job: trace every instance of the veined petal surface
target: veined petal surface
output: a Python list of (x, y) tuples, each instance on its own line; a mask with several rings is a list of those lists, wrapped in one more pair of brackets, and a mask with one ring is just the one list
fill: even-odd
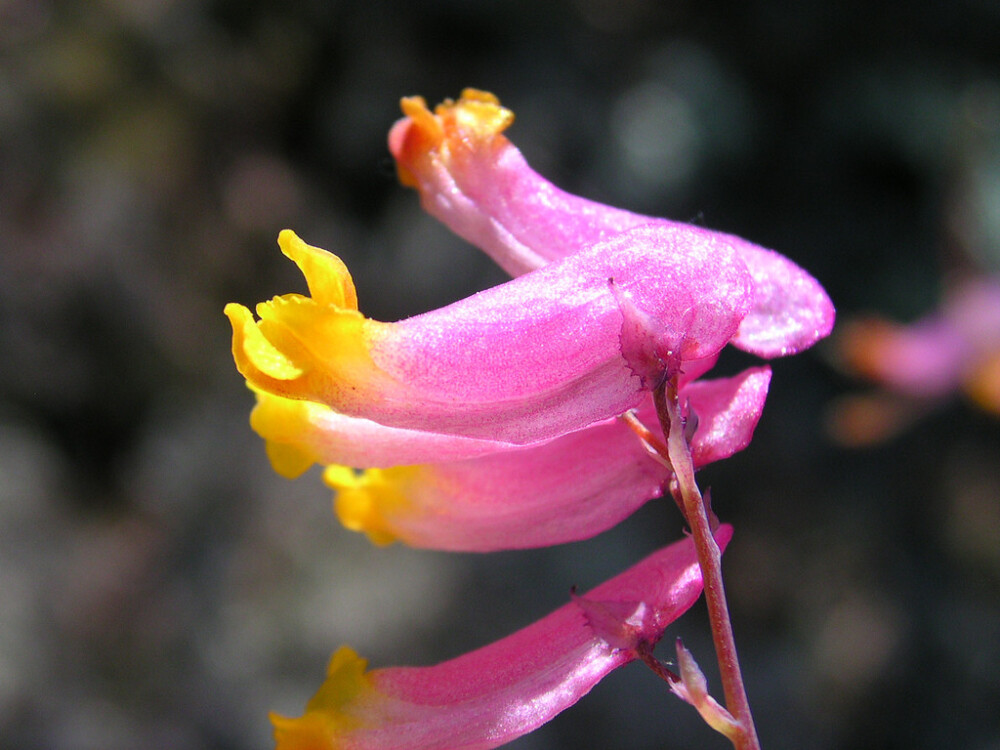
[(339, 258), (307, 245), (287, 230), (278, 238), (284, 252), (301, 266), (311, 290), (322, 289), (321, 298), (287, 294), (256, 306), (257, 319), (241, 304), (225, 308), (233, 327), (233, 353), (239, 369), (253, 389), (284, 398), (317, 402), (342, 415), (368, 419), (391, 427), (521, 444), (552, 438), (624, 412), (640, 402), (650, 362), (637, 362), (621, 344), (626, 318), (611, 283), (654, 323), (657, 337), (651, 349), (664, 364), (682, 369), (684, 362), (712, 357), (734, 336), (751, 303), (753, 281), (728, 244), (717, 236), (703, 242), (676, 228), (648, 225), (634, 228), (542, 268), (448, 306), (395, 323), (382, 323), (365, 318), (357, 309), (353, 283)]
[[(365, 672), (366, 662), (349, 649), (340, 649), (331, 660), (327, 678), (300, 718), (273, 717), (278, 750), (489, 750), (530, 732), (579, 700), (612, 670), (636, 658), (635, 648), (642, 642), (655, 643), (669, 625), (695, 602), (703, 588), (693, 542), (686, 538), (655, 553), (623, 573), (531, 625), (499, 641), (449, 661), (431, 667), (392, 667)], [(732, 534), (731, 527), (721, 526), (715, 538), (724, 549)], [(589, 615), (594, 609), (610, 615), (599, 619)], [(619, 615), (620, 619), (609, 630), (607, 620)]]
[(736, 250), (752, 275), (756, 286), (754, 304), (733, 340), (735, 346), (764, 357), (781, 356), (803, 350), (830, 333), (835, 313), (827, 294), (811, 275), (783, 256), (736, 237), (672, 221), (644, 216), (600, 204), (562, 191), (533, 171), (515, 146), (502, 133), (514, 119), (492, 94), (467, 88), (458, 102), (448, 100), (431, 112), (418, 96), (401, 101), (405, 118), (396, 123), (389, 134), (389, 147), (395, 158), (401, 181), (419, 190), (424, 208), (462, 237), (484, 250), (512, 275), (519, 275), (577, 252), (581, 248), (606, 239), (619, 232), (651, 222), (690, 234), (693, 242), (723, 241)]
[[(337, 492), (335, 508), (344, 526), (364, 532), (377, 544), (399, 540), (416, 547), (476, 552), (544, 546), (589, 538), (614, 526), (650, 499), (660, 496), (672, 473), (652, 457), (624, 421), (611, 419), (550, 441), (461, 461), (441, 461), (420, 465), (373, 469), (360, 474), (341, 466), (329, 466), (323, 477)], [(683, 404), (697, 415), (698, 427), (691, 442), (696, 467), (724, 458), (748, 445), (763, 408), (770, 378), (770, 368), (753, 368), (735, 377), (691, 383), (680, 392)], [(656, 411), (649, 395), (635, 415), (645, 424), (658, 431)]]

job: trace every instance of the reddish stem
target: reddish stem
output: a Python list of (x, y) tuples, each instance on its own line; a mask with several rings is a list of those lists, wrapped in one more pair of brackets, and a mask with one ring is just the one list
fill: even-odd
[(705, 502), (695, 480), (693, 463), (679, 408), (676, 383), (668, 380), (654, 390), (654, 400), (661, 425), (667, 440), (667, 457), (674, 469), (676, 487), (672, 488), (691, 529), (702, 574), (705, 596), (727, 709), (740, 724), (741, 730), (733, 742), (737, 750), (761, 750), (742, 677), (722, 579), (721, 552), (714, 538)]

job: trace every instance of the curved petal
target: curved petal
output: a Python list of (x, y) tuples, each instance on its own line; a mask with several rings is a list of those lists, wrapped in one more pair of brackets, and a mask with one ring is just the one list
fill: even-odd
[(767, 395), (771, 378), (771, 369), (764, 366), (746, 370), (734, 377), (693, 382), (682, 390), (680, 398), (688, 400), (690, 408), (698, 418), (698, 426), (691, 443), (692, 458), (696, 468), (728, 457), (742, 450), (748, 446), (761, 416)]
[[(485, 750), (500, 746), (537, 728), (580, 699), (609, 672), (634, 659), (637, 645), (659, 641), (666, 627), (691, 606), (700, 594), (702, 583), (692, 540), (685, 539), (660, 550), (635, 566), (533, 624), (497, 642), (436, 666), (383, 668), (365, 672), (366, 662), (344, 647), (331, 658), (326, 681), (307, 706), (305, 716), (293, 719), (272, 715), (278, 750), (393, 750)], [(721, 526), (715, 537), (723, 549), (733, 534), (731, 527)]]
[(278, 238), (283, 250), (309, 276), (310, 289), (334, 290), (327, 299), (288, 294), (257, 306), (258, 322), (246, 308), (232, 303), (225, 308), (233, 327), (233, 352), (238, 368), (254, 389), (285, 398), (318, 402), (341, 414), (370, 419), (386, 426), (521, 444), (546, 439), (624, 412), (639, 401), (650, 362), (636, 360), (620, 343), (629, 312), (621, 308), (609, 284), (610, 279), (655, 326), (656, 338), (650, 351), (673, 367), (715, 355), (735, 333), (749, 306), (752, 282), (725, 242), (694, 243), (689, 234), (658, 226), (642, 226), (581, 251), (565, 259), (441, 309), (395, 323), (378, 323), (359, 314), (349, 275), (337, 257), (310, 247), (287, 230)]
[[(462, 461), (441, 461), (421, 465), (369, 470), (360, 474), (341, 466), (328, 467), (323, 478), (337, 493), (335, 505), (338, 517), (348, 529), (365, 532), (374, 543), (385, 544), (398, 540), (415, 547), (476, 552), (546, 546), (588, 538), (615, 526), (646, 502), (661, 495), (671, 472), (651, 457), (627, 424), (614, 418), (551, 441)], [(699, 418), (692, 442), (692, 453), (696, 467), (724, 458), (748, 445), (763, 408), (770, 377), (769, 367), (751, 369), (731, 378), (691, 383), (682, 390), (682, 397)], [(636, 417), (649, 427), (658, 422), (651, 396), (647, 396)]]
[(737, 348), (767, 358), (791, 355), (808, 348), (831, 333), (836, 317), (832, 302), (818, 281), (800, 267), (779, 253), (736, 239), (740, 243), (738, 252), (754, 279), (755, 291), (753, 310), (745, 318), (732, 342)]
[(399, 540), (413, 546), (455, 551), (490, 551), (544, 546), (587, 538), (614, 526), (647, 501), (660, 495), (670, 472), (650, 457), (639, 440), (623, 422), (614, 418), (545, 443), (468, 460), (368, 470), (359, 475), (341, 466), (328, 467), (323, 479), (337, 491), (335, 507), (341, 522), (349, 529), (365, 532), (376, 544)]
[(395, 159), (401, 183), (418, 189), (424, 209), (460, 236), (484, 250), (512, 276), (521, 275), (640, 224), (649, 223), (652, 219), (576, 197), (554, 186), (531, 169), (518, 149), (502, 134), (515, 118), (492, 94), (467, 88), (458, 102), (447, 100), (431, 113), (421, 97), (404, 98), (400, 104), (406, 117), (395, 124), (389, 134), (389, 147)]
[(251, 426), (266, 442), (268, 455), (275, 470), (286, 478), (296, 478), (315, 463), (323, 465), (338, 464), (360, 468), (406, 465), (436, 461), (455, 461), (518, 448), (514, 443), (390, 427), (367, 419), (340, 414), (320, 403), (285, 398), (258, 391), (256, 405), (251, 414)]
[(424, 208), (462, 237), (483, 249), (502, 267), (515, 276), (556, 261), (625, 230), (651, 222), (690, 234), (692, 243), (720, 241), (735, 248), (752, 275), (757, 286), (754, 303), (733, 342), (735, 346), (763, 357), (781, 356), (805, 349), (831, 332), (835, 310), (824, 290), (808, 273), (781, 255), (735, 237), (664, 219), (655, 219), (596, 203), (562, 191), (533, 171), (503, 132), (513, 120), (513, 113), (501, 107), (493, 95), (467, 88), (458, 102), (448, 100), (431, 113), (419, 96), (401, 101), (405, 116), (390, 131), (389, 146), (397, 162), (401, 182), (419, 190)]

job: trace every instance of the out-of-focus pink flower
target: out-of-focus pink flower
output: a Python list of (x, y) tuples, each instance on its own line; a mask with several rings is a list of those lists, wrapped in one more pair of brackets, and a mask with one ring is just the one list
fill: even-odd
[[(579, 700), (608, 673), (638, 657), (637, 649), (657, 643), (666, 628), (695, 602), (701, 591), (702, 581), (693, 542), (687, 538), (669, 546), (533, 624), (497, 642), (444, 663), (428, 667), (395, 667), (366, 671), (366, 662), (348, 647), (339, 649), (329, 663), (327, 678), (300, 718), (273, 717), (278, 750), (484, 750), (502, 745), (533, 730)], [(731, 537), (732, 529), (723, 525), (715, 535), (723, 549)]]
[[(920, 411), (920, 405), (936, 402), (962, 389), (984, 410), (1000, 415), (1000, 283), (993, 279), (978, 276), (951, 287), (937, 311), (911, 325), (902, 325), (875, 317), (849, 321), (836, 339), (836, 356), (846, 369), (882, 385), (890, 392), (884, 396), (851, 397), (839, 404), (834, 417), (834, 432), (843, 442), (863, 444), (887, 437)], [(907, 399), (909, 403), (893, 398), (890, 394)]]
[(401, 100), (405, 118), (395, 124), (388, 139), (402, 183), (418, 189), (424, 209), (487, 253), (514, 276), (574, 254), (591, 245), (637, 226), (650, 225), (678, 230), (695, 243), (723, 243), (734, 252), (753, 278), (754, 291), (751, 306), (731, 343), (758, 356), (773, 357), (799, 352), (829, 334), (834, 321), (834, 307), (820, 285), (805, 271), (781, 255), (733, 236), (676, 222), (640, 215), (594, 202), (560, 190), (532, 170), (516, 147), (502, 134), (515, 117), (492, 94), (467, 88), (457, 102), (448, 100), (431, 112), (419, 96)]

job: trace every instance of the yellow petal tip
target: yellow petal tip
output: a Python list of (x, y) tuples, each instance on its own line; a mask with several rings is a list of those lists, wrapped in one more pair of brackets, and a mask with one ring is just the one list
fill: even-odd
[(330, 304), (342, 309), (357, 310), (358, 304), (356, 291), (353, 280), (346, 266), (338, 256), (320, 248), (307, 244), (293, 230), (285, 229), (279, 233), (278, 244), (284, 255), (297, 264), (306, 280), (312, 298), (319, 304)]
[(361, 720), (352, 714), (350, 707), (364, 693), (373, 690), (366, 672), (367, 660), (363, 659), (351, 648), (343, 645), (331, 658), (327, 670), (327, 679), (308, 703), (305, 714), (298, 718), (290, 718), (273, 713), (269, 716), (275, 731), (276, 750), (335, 750), (343, 745), (339, 738), (361, 724)]
[(467, 87), (463, 92), (458, 102), (447, 100), (438, 106), (435, 111), (440, 116), (445, 119), (445, 130), (450, 133), (457, 129), (461, 132), (474, 134), (478, 138), (490, 138), (501, 133), (514, 122), (514, 112), (500, 105), (499, 99), (492, 93)]
[(258, 373), (265, 377), (280, 381), (289, 381), (300, 377), (304, 371), (270, 342), (261, 331), (250, 310), (237, 303), (229, 303), (224, 307), (224, 312), (231, 322), (233, 333), (233, 354), (238, 368), (242, 374), (250, 380)]
[(467, 87), (462, 93), (458, 101), (447, 99), (431, 111), (422, 96), (404, 97), (401, 101), (401, 108), (406, 118), (395, 125), (389, 135), (389, 147), (395, 158), (399, 180), (404, 186), (420, 188), (422, 178), (438, 159), (446, 164), (452, 150), (486, 148), (494, 144), (496, 139), (514, 120), (514, 113), (501, 106), (497, 97), (488, 92)]
[(392, 519), (407, 511), (412, 505), (406, 494), (405, 485), (420, 467), (394, 467), (386, 469), (373, 468), (360, 472), (341, 466), (329, 466), (325, 469), (323, 477), (326, 484), (336, 491), (335, 512), (344, 527), (353, 531), (365, 532), (371, 542), (379, 546), (385, 546), (400, 540), (393, 528)]

